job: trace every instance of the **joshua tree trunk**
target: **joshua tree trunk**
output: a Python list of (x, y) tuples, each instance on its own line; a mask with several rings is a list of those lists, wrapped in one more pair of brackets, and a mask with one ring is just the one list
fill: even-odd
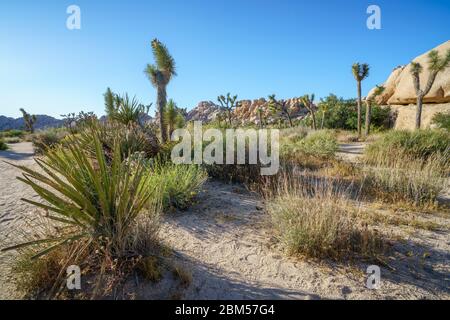
[(366, 138), (368, 136), (370, 132), (371, 114), (371, 103), (372, 102), (368, 101), (366, 103), (366, 109), (365, 126), (365, 134)]
[(157, 106), (160, 117), (159, 118), (159, 124), (161, 133), (161, 137), (162, 143), (166, 143), (167, 141), (167, 132), (164, 125), (164, 118), (163, 120), (164, 114), (164, 108), (167, 102), (166, 89), (164, 86), (159, 86), (157, 92)]
[(325, 115), (325, 111), (322, 112), (321, 128), (322, 130), (324, 127), (324, 121)]
[(228, 108), (227, 112), (228, 114), (229, 125), (232, 126), (232, 117), (231, 112)]
[(357, 84), (357, 92), (358, 96), (357, 103), (357, 126), (358, 136), (361, 137), (362, 130), (361, 129), (361, 124), (362, 120), (361, 113), (361, 106), (362, 102), (361, 97), (361, 81), (358, 81)]
[(286, 112), (287, 117), (291, 128), (292, 126), (293, 128), (293, 123), (290, 115), (289, 112)]
[(417, 103), (416, 120), (415, 127), (416, 129), (420, 129), (421, 125), (422, 106), (423, 102), (423, 96), (419, 95), (417, 97)]
[(263, 128), (262, 111), (260, 110), (258, 110), (259, 120), (259, 126), (261, 130)]

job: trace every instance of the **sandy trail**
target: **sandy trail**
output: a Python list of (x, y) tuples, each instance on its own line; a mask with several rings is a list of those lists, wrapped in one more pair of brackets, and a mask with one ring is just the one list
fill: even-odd
[[(15, 178), (20, 175), (20, 170), (5, 162), (30, 166), (34, 166), (33, 155), (34, 151), (31, 143), (27, 142), (23, 142), (9, 145), (9, 150), (5, 151), (0, 151), (0, 249), (15, 240), (13, 239), (17, 234), (19, 229), (23, 228), (25, 223), (25, 218), (36, 210), (34, 207), (20, 200), (23, 196), (30, 199), (37, 197), (33, 190)], [(14, 253), (0, 253), (0, 299), (10, 299), (17, 298), (12, 281), (12, 275), (9, 269), (9, 263), (14, 257)]]

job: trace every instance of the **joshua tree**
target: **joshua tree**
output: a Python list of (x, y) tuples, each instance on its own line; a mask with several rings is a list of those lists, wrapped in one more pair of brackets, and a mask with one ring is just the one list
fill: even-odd
[(379, 86), (377, 85), (375, 90), (374, 93), (366, 98), (366, 109), (365, 128), (365, 134), (366, 138), (369, 135), (370, 131), (371, 118), (372, 108), (372, 103), (376, 97), (380, 95), (384, 92), (385, 88), (384, 86)]
[(329, 105), (321, 98), (319, 104), (320, 108), (322, 111), (321, 128), (322, 130), (324, 127), (324, 122), (326, 114), (327, 113), (329, 109)]
[(167, 125), (168, 136), (170, 137), (172, 134), (174, 130), (177, 123), (177, 117), (179, 114), (176, 104), (172, 99), (170, 99), (165, 108), (164, 116), (166, 125)]
[(25, 125), (26, 129), (31, 133), (35, 132), (34, 131), (34, 125), (37, 120), (37, 119), (36, 115), (31, 115), (28, 113), (22, 108), (19, 110), (22, 112)]
[(428, 94), (432, 87), (436, 77), (438, 73), (444, 70), (448, 65), (450, 61), (450, 48), (444, 57), (440, 58), (438, 51), (434, 50), (431, 51), (428, 56), (429, 60), (428, 63), (428, 67), (430, 74), (425, 88), (422, 91), (420, 84), (420, 74), (424, 68), (419, 63), (415, 62), (411, 62), (411, 72), (413, 79), (414, 87), (416, 92), (417, 98), (416, 124), (415, 125), (416, 129), (420, 129), (421, 125), (421, 121), (422, 107), (424, 97)]
[(288, 102), (285, 100), (277, 100), (275, 96), (275, 94), (268, 96), (269, 104), (269, 108), (272, 112), (273, 113), (278, 113), (280, 114), (288, 120), (290, 127), (293, 127), (292, 116), (292, 110), (289, 109)]
[(175, 62), (165, 45), (155, 38), (151, 44), (155, 61), (155, 65), (148, 64), (144, 72), (147, 76), (152, 84), (157, 90), (157, 109), (160, 115), (159, 124), (161, 135), (162, 143), (167, 142), (167, 133), (164, 129), (164, 121), (163, 117), (164, 111), (167, 101), (167, 97), (166, 88), (173, 76), (176, 76)]
[(307, 94), (300, 98), (300, 100), (302, 104), (310, 113), (312, 117), (312, 124), (313, 130), (317, 130), (316, 117), (315, 118), (314, 103), (315, 95), (313, 94), (309, 95)]
[(231, 96), (232, 95), (228, 92), (226, 96), (222, 95), (218, 96), (217, 100), (221, 105), (222, 108), (226, 110), (228, 118), (229, 124), (231, 127), (232, 123), (232, 113), (233, 109), (237, 106), (236, 99), (237, 101), (237, 95)]
[(361, 82), (368, 77), (370, 68), (368, 64), (353, 63), (352, 68), (352, 72), (356, 81), (357, 81), (357, 92), (358, 96), (357, 105), (357, 120), (358, 136), (360, 137), (362, 132), (361, 131), (362, 123), (361, 110), (362, 106), (361, 87)]

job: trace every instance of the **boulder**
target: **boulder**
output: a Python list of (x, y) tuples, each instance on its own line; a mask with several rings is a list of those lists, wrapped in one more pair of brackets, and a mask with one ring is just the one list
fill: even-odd
[[(416, 94), (411, 73), (411, 64), (409, 63), (408, 65), (395, 68), (387, 80), (384, 85), (386, 89), (384, 93), (375, 99), (378, 104), (385, 105), (403, 105), (414, 104), (416, 101)], [(424, 98), (424, 103), (446, 103), (450, 102), (450, 66), (438, 74), (430, 91)], [(431, 72), (428, 69), (428, 55), (431, 50), (415, 58), (413, 61), (422, 64), (423, 70), (420, 76), (421, 88), (424, 88)], [(450, 39), (432, 50), (437, 50), (442, 58), (450, 48)], [(370, 96), (375, 88), (369, 92), (368, 96)]]

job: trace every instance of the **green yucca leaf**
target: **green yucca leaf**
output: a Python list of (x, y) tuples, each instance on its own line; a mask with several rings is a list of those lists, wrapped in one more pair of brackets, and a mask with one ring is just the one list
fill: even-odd
[(121, 146), (116, 139), (111, 155), (108, 161), (100, 139), (100, 131), (95, 129), (92, 136), (93, 150), (85, 148), (83, 144), (71, 137), (67, 139), (66, 147), (47, 151), (44, 159), (35, 159), (40, 172), (23, 166), (11, 164), (22, 171), (22, 176), (17, 178), (28, 185), (40, 196), (43, 201), (36, 201), (28, 199), (21, 200), (54, 214), (46, 216), (51, 220), (63, 224), (64, 228), (69, 228), (69, 234), (23, 243), (3, 250), (19, 249), (27, 246), (39, 244), (51, 244), (34, 256), (36, 258), (46, 254), (60, 246), (84, 237), (92, 239), (102, 236), (112, 240), (113, 254), (121, 254), (123, 247), (123, 237), (131, 236), (131, 230), (137, 216), (147, 205), (152, 194), (153, 190), (141, 186), (147, 182), (146, 168), (140, 160), (130, 164), (128, 160), (123, 161)]

